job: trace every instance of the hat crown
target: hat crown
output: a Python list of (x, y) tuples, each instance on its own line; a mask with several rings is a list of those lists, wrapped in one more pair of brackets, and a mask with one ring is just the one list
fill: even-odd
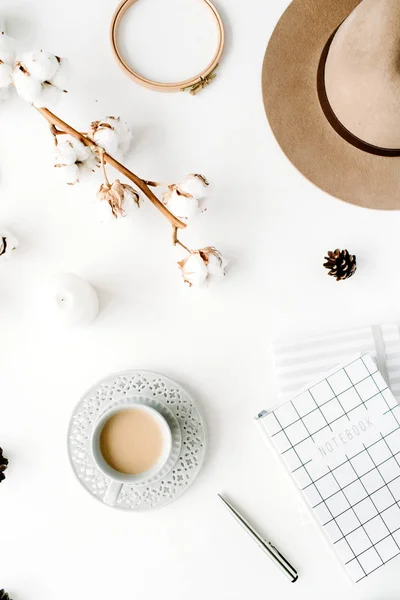
[(365, 142), (381, 148), (400, 149), (400, 0), (362, 0), (337, 30), (330, 46), (325, 65), (325, 84), (326, 94), (332, 109), (340, 123), (355, 136)]

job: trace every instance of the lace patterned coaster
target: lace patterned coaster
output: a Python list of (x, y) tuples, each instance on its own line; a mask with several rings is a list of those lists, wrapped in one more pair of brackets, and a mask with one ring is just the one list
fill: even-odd
[(98, 383), (88, 391), (78, 404), (71, 418), (68, 437), (68, 450), (72, 466), (80, 482), (94, 496), (103, 502), (110, 480), (99, 470), (92, 457), (91, 450), (91, 432), (100, 414), (111, 405), (120, 402), (126, 405), (131, 398), (158, 409), (171, 425), (173, 436), (176, 440), (181, 439), (181, 447), (178, 459), (168, 472), (162, 471), (159, 476), (141, 485), (123, 484), (115, 506), (122, 509), (141, 510), (165, 506), (182, 495), (194, 481), (200, 470), (203, 462), (206, 448), (206, 435), (204, 422), (194, 401), (181, 386), (163, 375), (147, 371), (130, 370), (109, 376)]

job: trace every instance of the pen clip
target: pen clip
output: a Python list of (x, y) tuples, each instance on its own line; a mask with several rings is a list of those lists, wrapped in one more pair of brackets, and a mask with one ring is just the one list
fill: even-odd
[(272, 543), (267, 541), (268, 540), (264, 540), (267, 544), (281, 559), (291, 570), (294, 570), (293, 566), (289, 563), (289, 562)]

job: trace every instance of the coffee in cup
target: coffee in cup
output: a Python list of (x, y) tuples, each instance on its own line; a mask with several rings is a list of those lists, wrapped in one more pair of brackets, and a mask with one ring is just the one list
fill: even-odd
[(138, 475), (151, 469), (156, 464), (160, 457), (163, 449), (163, 434), (159, 424), (152, 414), (140, 407), (123, 409), (113, 415), (106, 421), (101, 430), (99, 443), (102, 456), (111, 468), (121, 473), (129, 475)]
[(146, 404), (131, 401), (129, 406), (122, 404), (116, 408), (110, 409), (101, 415), (94, 426), (92, 434), (92, 452), (94, 460), (97, 466), (109, 480), (106, 493), (103, 500), (106, 504), (115, 505), (123, 484), (144, 485), (160, 473), (172, 455), (172, 436), (171, 429), (167, 421), (161, 413)]

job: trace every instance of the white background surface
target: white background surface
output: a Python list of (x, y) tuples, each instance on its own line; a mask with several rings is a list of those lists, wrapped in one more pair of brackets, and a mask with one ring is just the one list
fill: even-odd
[[(146, 200), (134, 221), (104, 225), (97, 220), (94, 197), (100, 177), (71, 189), (60, 182), (52, 167), (52, 143), (45, 123), (35, 111), (20, 101), (4, 103), (0, 111), (0, 222), (14, 229), (22, 244), (10, 262), (0, 264), (0, 441), (11, 461), (7, 479), (0, 487), (0, 586), (10, 591), (14, 600), (145, 598), (175, 600), (270, 598), (396, 600), (399, 588), (398, 559), (354, 589), (311, 520), (299, 516), (297, 493), (251, 421), (257, 410), (275, 404), (270, 346), (275, 335), (399, 319), (398, 213), (379, 213), (348, 206), (324, 194), (302, 178), (285, 158), (272, 137), (263, 110), (260, 86), (261, 65), (268, 38), (287, 1), (219, 1), (227, 32), (226, 48), (217, 80), (199, 96), (160, 94), (137, 86), (120, 71), (112, 58), (107, 33), (115, 0), (1, 1), (10, 19), (10, 33), (70, 59), (72, 74), (69, 93), (56, 112), (83, 131), (91, 120), (110, 114), (122, 115), (134, 127), (135, 143), (127, 164), (140, 176), (174, 182), (189, 172), (205, 173), (211, 182), (209, 211), (181, 237), (192, 248), (213, 243), (232, 260), (229, 275), (218, 288), (190, 291), (182, 283), (175, 263), (182, 255), (170, 245), (170, 226)], [(176, 379), (195, 395), (206, 413), (210, 439), (208, 459), (195, 487), (169, 508), (142, 514), (114, 511), (93, 500), (74, 478), (66, 453), (66, 432), (71, 411), (83, 392), (101, 377), (126, 368), (151, 368)], [(123, 34), (127, 40), (132, 25), (132, 44), (149, 74), (187, 75), (207, 57), (215, 35), (195, 0), (144, 0), (136, 6), (138, 23), (131, 19)], [(99, 319), (87, 330), (61, 330), (46, 315), (46, 283), (51, 274), (67, 270), (85, 276), (99, 291), (102, 309)], [(227, 514), (215, 496), (224, 490), (299, 568), (300, 580), (292, 587)], [(339, 284), (329, 278), (321, 265), (325, 251), (346, 246), (360, 261), (355, 278)]]

